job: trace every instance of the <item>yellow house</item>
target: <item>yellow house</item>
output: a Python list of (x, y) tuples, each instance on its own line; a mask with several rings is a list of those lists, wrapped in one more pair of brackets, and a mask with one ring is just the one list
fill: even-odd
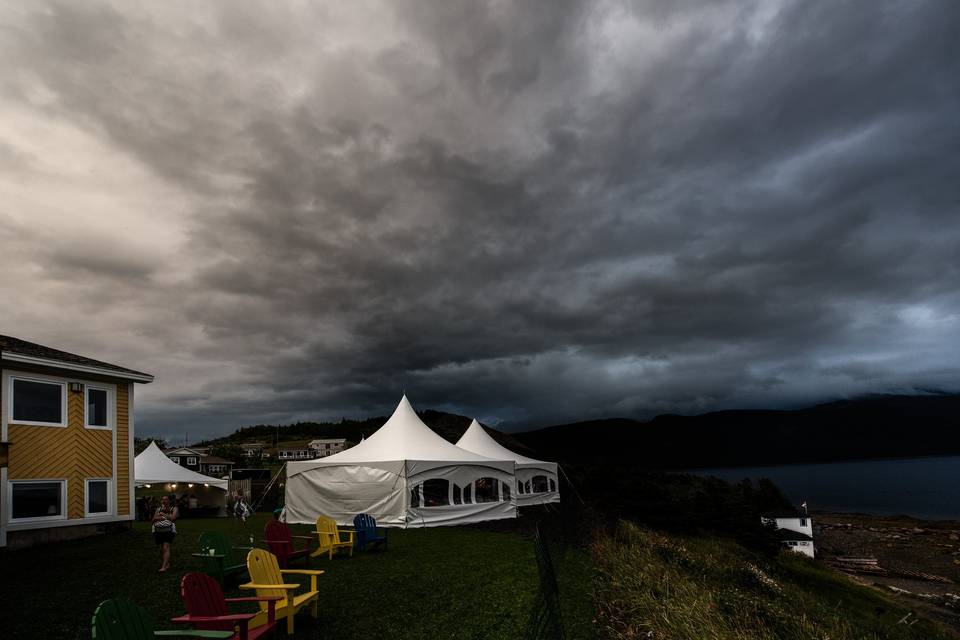
[(134, 383), (151, 383), (151, 375), (0, 334), (0, 414), (2, 421), (0, 452), (0, 547), (18, 548), (42, 542), (86, 536), (113, 528), (128, 527), (135, 516), (133, 472), (134, 448)]

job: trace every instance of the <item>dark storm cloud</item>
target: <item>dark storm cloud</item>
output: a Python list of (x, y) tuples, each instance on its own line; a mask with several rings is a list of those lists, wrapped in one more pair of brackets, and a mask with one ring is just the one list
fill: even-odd
[[(102, 139), (185, 198), (184, 239), (166, 265), (151, 253), (71, 251), (45, 254), (48, 277), (80, 272), (101, 283), (127, 278), (135, 309), (122, 320), (158, 343), (136, 355), (157, 360), (159, 379), (141, 406), (143, 428), (165, 434), (217, 432), (241, 424), (387, 412), (404, 388), (415, 403), (523, 425), (601, 416), (795, 404), (872, 391), (956, 388), (957, 330), (960, 326), (959, 186), (960, 12), (950, 1), (843, 3), (392, 3), (368, 9), (235, 5), (194, 15), (188, 6), (147, 15), (116, 6), (63, 3), (15, 15), (4, 31), (6, 57), (18, 71), (5, 83), (13, 97)], [(0, 140), (0, 163), (25, 163), (28, 156)], [(52, 96), (36, 107), (37, 83)]]

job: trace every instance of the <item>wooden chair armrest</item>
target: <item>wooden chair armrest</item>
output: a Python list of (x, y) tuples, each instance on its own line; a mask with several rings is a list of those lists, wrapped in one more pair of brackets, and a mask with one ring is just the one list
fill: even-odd
[(221, 639), (227, 640), (233, 637), (234, 631), (212, 631), (194, 630), (189, 630), (153, 631), (154, 637), (169, 637), (192, 638)]
[(221, 621), (229, 621), (238, 622), (242, 620), (251, 620), (258, 614), (247, 613), (245, 614), (231, 614), (220, 616), (197, 616), (187, 615), (171, 618), (171, 622), (176, 623), (214, 622)]
[(279, 601), (284, 599), (284, 596), (253, 596), (249, 597), (225, 598), (225, 602), (243, 602), (272, 601)]
[(280, 572), (282, 574), (292, 574), (315, 575), (321, 575), (326, 572), (323, 570), (317, 570), (295, 569), (281, 569)]
[(301, 586), (298, 584), (267, 584), (247, 583), (238, 586), (242, 589), (274, 589), (295, 590)]
[(291, 535), (291, 538), (296, 538), (303, 539), (312, 540), (317, 536), (313, 535)]

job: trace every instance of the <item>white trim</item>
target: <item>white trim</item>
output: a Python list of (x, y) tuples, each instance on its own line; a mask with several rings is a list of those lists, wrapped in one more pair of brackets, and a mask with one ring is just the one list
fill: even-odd
[[(67, 391), (67, 382), (61, 378), (55, 378), (41, 374), (20, 375), (16, 373), (6, 374), (7, 379), (8, 401), (6, 411), (9, 423), (20, 425), (62, 428), (67, 428), (67, 406), (68, 402)], [(21, 420), (14, 419), (14, 384), (17, 380), (44, 384), (57, 385), (61, 386), (61, 418), (59, 422), (52, 422)]]
[(153, 375), (118, 371), (90, 365), (83, 365), (56, 360), (8, 352), (0, 352), (0, 358), (14, 362), (18, 362), (72, 371), (95, 374), (147, 383), (154, 381)]
[(71, 526), (94, 525), (115, 522), (131, 521), (135, 518), (131, 515), (126, 516), (110, 516), (91, 518), (77, 518), (61, 520), (52, 520), (45, 522), (35, 522), (17, 521), (11, 524), (7, 527), (7, 531), (13, 531), (34, 530), (50, 528)]
[[(67, 500), (68, 482), (66, 478), (50, 478), (46, 479), (25, 479), (11, 480), (7, 482), (6, 489), (7, 506), (5, 514), (8, 522), (12, 525), (17, 524), (30, 524), (34, 525), (38, 524), (43, 525), (50, 522), (57, 521), (64, 521), (68, 520), (67, 507)], [(60, 483), (61, 487), (60, 505), (61, 511), (60, 515), (23, 518), (14, 519), (12, 513), (13, 501), (13, 487), (17, 484), (39, 484), (42, 483)]]
[[(135, 471), (134, 438), (134, 383), (130, 382), (128, 386), (127, 414), (128, 430), (127, 450), (128, 452), (128, 472), (129, 494), (128, 513), (131, 520), (135, 514)], [(114, 457), (114, 476), (117, 477), (116, 462), (119, 454), (116, 431), (115, 429), (114, 434), (114, 446), (117, 453)]]
[[(85, 383), (83, 391), (83, 414), (84, 412), (83, 426), (85, 429), (98, 430), (114, 430), (116, 423), (116, 385), (100, 383), (96, 384)], [(88, 393), (91, 389), (96, 390), (105, 391), (107, 398), (106, 425), (91, 425), (89, 422), (89, 402)]]
[[(112, 479), (108, 478), (86, 478), (84, 481), (84, 519), (108, 517), (116, 515), (114, 504), (115, 500), (113, 496), (114, 483)], [(107, 485), (106, 496), (107, 494), (107, 510), (103, 512), (99, 512), (93, 513), (89, 512), (89, 486), (91, 482), (105, 482)]]
[(189, 466), (198, 466), (198, 458), (195, 456), (186, 456), (186, 465)]

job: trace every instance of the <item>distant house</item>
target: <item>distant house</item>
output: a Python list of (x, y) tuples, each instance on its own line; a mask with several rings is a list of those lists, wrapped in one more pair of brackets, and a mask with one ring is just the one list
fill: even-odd
[(206, 455), (201, 458), (200, 465), (200, 473), (217, 478), (232, 477), (232, 472), (235, 462), (230, 460), (210, 455)]
[(260, 456), (264, 458), (269, 458), (269, 454), (265, 449), (265, 445), (262, 443), (245, 443), (240, 445), (240, 448), (244, 456), (250, 458)]
[(308, 460), (320, 457), (319, 453), (315, 450), (309, 447), (299, 447), (295, 448), (278, 448), (278, 458), (285, 461), (294, 460)]
[(316, 452), (316, 457), (326, 457), (340, 452), (347, 448), (347, 440), (344, 438), (336, 439), (316, 439), (309, 442), (307, 447)]
[(796, 552), (804, 554), (812, 558), (815, 554), (813, 536), (812, 521), (807, 514), (796, 510), (781, 510), (765, 513), (762, 517), (762, 522), (766, 525), (774, 527), (777, 535), (784, 547)]
[(3, 423), (0, 438), (0, 547), (24, 547), (37, 543), (85, 536), (116, 527), (129, 527), (134, 517), (133, 500), (134, 383), (151, 383), (152, 375), (7, 336), (0, 336), (0, 415)]
[(193, 471), (216, 478), (230, 477), (235, 462), (219, 457), (208, 455), (209, 447), (181, 447), (163, 450), (166, 456), (174, 462)]

